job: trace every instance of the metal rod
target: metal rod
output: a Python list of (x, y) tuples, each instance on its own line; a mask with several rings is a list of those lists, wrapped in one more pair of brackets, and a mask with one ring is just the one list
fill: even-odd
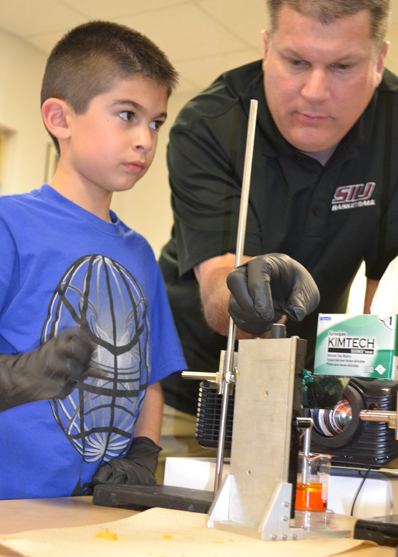
[(235, 267), (241, 265), (243, 256), (246, 228), (248, 203), (249, 199), (252, 164), (253, 156), (255, 132), (258, 106), (258, 101), (252, 99), (250, 102), (250, 110), (249, 115), (247, 137), (245, 157), (243, 176), (242, 189), (238, 227), (236, 252)]
[(184, 379), (201, 380), (201, 381), (205, 380), (213, 382), (215, 382), (217, 373), (213, 372), (204, 372), (188, 371), (184, 371), (180, 374)]
[(308, 419), (311, 420), (310, 427), (306, 428), (304, 433), (303, 448), (302, 476), (302, 484), (305, 485), (307, 484), (309, 475), (308, 473), (309, 467), (310, 450), (311, 440), (311, 436), (313, 424), (313, 420), (310, 418)]
[(366, 410), (360, 411), (360, 419), (364, 421), (368, 421), (383, 422), (387, 423), (387, 424), (390, 429), (395, 429), (395, 439), (398, 440), (398, 395), (397, 398), (397, 411), (393, 412), (393, 411)]
[[(257, 115), (258, 101), (251, 99), (250, 104), (244, 167), (237, 236), (237, 240), (235, 262), (235, 268), (242, 264), (247, 218), (247, 213), (249, 196), (255, 132)], [(228, 400), (230, 393), (230, 384), (232, 376), (234, 360), (234, 349), (236, 332), (236, 328), (230, 316), (229, 322), (227, 348), (222, 380), (222, 405), (216, 465), (214, 492), (216, 494), (222, 482), (223, 466), (223, 462), (225, 447), (226, 429), (228, 405)]]
[(364, 421), (384, 422), (388, 422), (392, 419), (397, 419), (397, 413), (392, 411), (387, 411), (367, 410), (360, 410), (360, 419)]

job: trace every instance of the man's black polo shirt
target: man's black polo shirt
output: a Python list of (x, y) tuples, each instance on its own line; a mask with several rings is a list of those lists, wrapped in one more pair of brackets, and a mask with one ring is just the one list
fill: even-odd
[[(199, 262), (224, 253), (235, 251), (250, 98), (259, 101), (244, 254), (253, 256), (273, 252), (287, 253), (310, 271), (320, 290), (321, 302), (316, 312), (300, 324), (288, 323), (288, 335), (297, 334), (309, 341), (307, 366), (311, 367), (318, 312), (344, 313), (351, 283), (362, 261), (366, 262), (367, 278), (379, 279), (388, 263), (398, 252), (398, 78), (386, 69), (382, 82), (364, 113), (340, 144), (326, 166), (296, 150), (279, 133), (268, 110), (264, 94), (261, 62), (256, 62), (224, 74), (208, 88), (184, 107), (172, 128), (168, 150), (168, 161), (175, 223), (172, 238), (163, 249), (160, 262), (173, 312), (189, 368), (202, 371), (217, 371), (220, 350), (225, 349), (227, 340), (209, 329), (201, 314), (198, 286), (192, 270)], [(196, 412), (197, 384), (172, 376), (164, 382), (165, 401), (170, 405), (191, 413)]]

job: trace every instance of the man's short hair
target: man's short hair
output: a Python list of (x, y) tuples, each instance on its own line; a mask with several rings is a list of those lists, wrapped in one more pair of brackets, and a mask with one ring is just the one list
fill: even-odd
[(270, 18), (270, 32), (271, 36), (277, 27), (279, 13), (283, 5), (289, 6), (300, 14), (305, 15), (317, 20), (323, 24), (327, 24), (338, 18), (353, 15), (362, 10), (369, 10), (370, 15), (371, 38), (374, 42), (377, 51), (380, 48), (385, 38), (388, 26), (390, 11), (390, 0), (267, 0), (267, 4)]
[[(166, 56), (150, 39), (140, 33), (125, 26), (110, 22), (100, 21), (93, 21), (78, 26), (67, 33), (54, 47), (47, 61), (41, 92), (41, 105), (49, 98), (57, 98), (67, 102), (77, 114), (84, 114), (93, 98), (110, 90), (114, 85), (116, 80), (127, 80), (139, 76), (149, 79), (165, 87), (169, 96), (178, 84), (178, 75)], [(58, 139), (52, 137), (59, 152)]]

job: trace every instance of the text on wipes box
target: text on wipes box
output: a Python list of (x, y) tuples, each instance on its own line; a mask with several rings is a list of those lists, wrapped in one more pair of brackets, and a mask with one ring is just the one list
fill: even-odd
[(397, 363), (397, 315), (358, 315), (336, 314), (319, 314), (318, 321), (314, 373), (324, 375), (353, 376), (393, 379), (398, 380)]

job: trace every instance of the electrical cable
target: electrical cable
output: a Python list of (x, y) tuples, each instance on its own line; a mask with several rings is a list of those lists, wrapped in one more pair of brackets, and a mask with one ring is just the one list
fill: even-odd
[[(359, 486), (356, 493), (352, 504), (350, 516), (353, 516), (355, 505), (360, 492), (369, 474), (370, 470), (370, 466), (369, 465), (363, 477), (362, 481)], [(360, 476), (360, 471), (359, 474)]]

